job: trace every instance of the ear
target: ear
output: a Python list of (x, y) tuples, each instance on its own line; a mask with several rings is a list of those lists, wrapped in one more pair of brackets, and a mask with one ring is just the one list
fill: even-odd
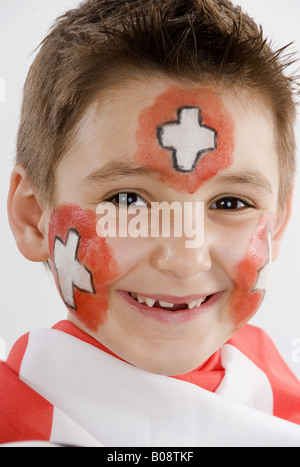
[(272, 240), (272, 256), (274, 261), (278, 257), (282, 240), (290, 219), (292, 210), (292, 206), (294, 187), (292, 187), (290, 191), (286, 202), (284, 207), (278, 214), (274, 229)]
[(26, 180), (26, 171), (20, 166), (15, 166), (12, 172), (7, 205), (9, 223), (19, 249), (23, 256), (32, 261), (39, 262), (45, 261), (49, 258), (48, 247), (46, 214), (41, 208), (36, 195), (34, 191)]

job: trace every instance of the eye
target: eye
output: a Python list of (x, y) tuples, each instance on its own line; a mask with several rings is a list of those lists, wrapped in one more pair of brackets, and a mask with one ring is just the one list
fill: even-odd
[(215, 201), (210, 205), (210, 209), (215, 210), (239, 211), (250, 207), (254, 208), (254, 206), (247, 201), (236, 197), (230, 196), (226, 197), (224, 197), (219, 199)]
[(106, 200), (120, 206), (131, 206), (143, 207), (141, 206), (147, 207), (148, 203), (140, 196), (136, 193), (132, 192), (121, 192), (123, 193), (118, 193)]

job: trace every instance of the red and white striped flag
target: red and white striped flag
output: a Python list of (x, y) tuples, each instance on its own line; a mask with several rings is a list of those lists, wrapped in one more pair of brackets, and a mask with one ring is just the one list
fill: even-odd
[(151, 374), (137, 368), (116, 357), (99, 343), (67, 321), (62, 321), (51, 329), (41, 329), (30, 332), (17, 341), (6, 362), (0, 363), (0, 442), (5, 443), (37, 440), (68, 445), (87, 446), (255, 446), (300, 446), (300, 383), (284, 363), (273, 344), (263, 331), (248, 325), (243, 328), (201, 367), (185, 375), (174, 377)]

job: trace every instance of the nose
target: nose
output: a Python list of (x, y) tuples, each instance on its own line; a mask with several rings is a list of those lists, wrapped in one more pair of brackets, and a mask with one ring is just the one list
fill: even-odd
[(211, 269), (212, 263), (208, 245), (205, 241), (200, 247), (187, 248), (185, 238), (172, 238), (160, 243), (152, 254), (152, 266), (159, 272), (183, 279), (187, 279), (196, 275), (201, 272), (208, 271)]

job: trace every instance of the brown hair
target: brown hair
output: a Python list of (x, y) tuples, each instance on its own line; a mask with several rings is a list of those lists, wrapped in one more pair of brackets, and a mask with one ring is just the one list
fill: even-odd
[(273, 52), (270, 45), (264, 38), (262, 30), (247, 14), (227, 0), (87, 0), (57, 19), (48, 35), (44, 40), (28, 74), (24, 89), (24, 97), (17, 143), (17, 163), (25, 168), (30, 183), (37, 188), (42, 200), (50, 203), (55, 191), (55, 169), (72, 140), (72, 132), (95, 93), (117, 80), (121, 83), (129, 73), (163, 73), (172, 77), (201, 83), (209, 80), (222, 85), (247, 89), (266, 100), (272, 106), (277, 124), (279, 165), (281, 174), (281, 181), (279, 198), (283, 203), (293, 182), (295, 170), (295, 142), (294, 131), (295, 109), (295, 80), (285, 75), (284, 70), (292, 61), (293, 56), (286, 53), (286, 47)]

